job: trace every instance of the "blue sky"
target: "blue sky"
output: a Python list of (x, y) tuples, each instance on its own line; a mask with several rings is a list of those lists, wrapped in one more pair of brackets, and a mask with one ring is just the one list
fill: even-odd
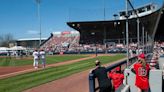
[[(104, 5), (105, 7), (106, 12), (105, 19), (108, 20), (113, 19), (113, 14), (125, 9), (125, 0), (41, 0), (41, 9), (40, 7), (41, 13), (42, 34), (42, 37), (49, 37), (51, 32), (60, 31), (69, 31), (73, 30), (66, 25), (66, 22), (71, 21), (87, 21), (87, 20), (91, 21), (102, 20), (104, 19), (103, 11)], [(8, 34), (8, 33), (12, 34), (15, 39), (39, 37), (39, 23), (37, 15), (37, 6), (35, 0), (0, 0), (0, 35)], [(162, 0), (132, 0), (132, 4), (135, 6), (140, 6), (147, 3), (154, 2), (158, 4), (161, 4)]]

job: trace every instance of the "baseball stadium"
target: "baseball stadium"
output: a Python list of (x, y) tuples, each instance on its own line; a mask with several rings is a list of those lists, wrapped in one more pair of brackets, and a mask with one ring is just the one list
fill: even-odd
[[(146, 70), (139, 71), (143, 74), (144, 78), (148, 78), (148, 89), (141, 89), (141, 92), (164, 92), (163, 86), (164, 78), (163, 74), (164, 64), (164, 38), (163, 25), (164, 19), (163, 15), (164, 9), (164, 0), (161, 6), (156, 5), (158, 4), (151, 3), (145, 4), (138, 7), (134, 7), (130, 0), (126, 0), (126, 4), (129, 5), (130, 9), (126, 8), (121, 10), (116, 14), (112, 14), (115, 16), (115, 19), (108, 20), (82, 21), (70, 21), (66, 22), (67, 26), (74, 30), (69, 31), (57, 32), (52, 32), (48, 38), (41, 38), (19, 39), (16, 42), (17, 46), (14, 48), (10, 48), (0, 47), (0, 92), (137, 92), (139, 86), (136, 86), (137, 74), (139, 70), (134, 72), (136, 64), (141, 61), (140, 58), (145, 59), (146, 63), (149, 67), (148, 74)], [(111, 88), (111, 90), (106, 91), (102, 91), (102, 88), (99, 76), (104, 75), (110, 78), (108, 75), (116, 71), (117, 71), (118, 67), (120, 72), (123, 76), (122, 83), (115, 90), (115, 86)], [(105, 73), (100, 72), (97, 77), (96, 71), (97, 67), (97, 61), (103, 66), (105, 67)], [(117, 79), (111, 77), (112, 86), (114, 84), (114, 79)], [(138, 85), (145, 84), (140, 81)], [(43, 57), (41, 52), (44, 51)], [(35, 60), (38, 62), (34, 64)], [(41, 43), (39, 45), (39, 39)], [(148, 69), (144, 67), (143, 69)], [(44, 61), (43, 63), (42, 58)]]

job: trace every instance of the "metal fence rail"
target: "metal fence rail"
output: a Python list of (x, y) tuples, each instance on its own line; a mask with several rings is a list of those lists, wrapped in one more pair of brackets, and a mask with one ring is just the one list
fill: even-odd
[[(100, 87), (95, 87), (95, 77), (93, 73), (90, 73), (89, 76), (89, 92), (96, 92), (99, 88)], [(126, 62), (127, 64), (127, 60), (123, 60), (123, 61), (116, 63), (110, 66), (106, 67), (108, 72), (109, 71), (110, 71), (115, 68), (119, 66), (121, 67), (127, 65)], [(132, 57), (134, 58), (130, 58), (129, 61), (129, 65), (132, 65), (137, 59), (137, 57)]]

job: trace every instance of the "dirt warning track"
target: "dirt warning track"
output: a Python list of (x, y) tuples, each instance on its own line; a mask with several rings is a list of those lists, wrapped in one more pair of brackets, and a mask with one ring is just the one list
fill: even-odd
[(90, 71), (85, 71), (80, 73), (74, 74), (72, 75), (58, 80), (48, 83), (41, 85), (37, 87), (35, 87), (31, 89), (24, 91), (25, 92), (89, 92), (88, 87), (89, 87), (88, 82), (88, 72)]

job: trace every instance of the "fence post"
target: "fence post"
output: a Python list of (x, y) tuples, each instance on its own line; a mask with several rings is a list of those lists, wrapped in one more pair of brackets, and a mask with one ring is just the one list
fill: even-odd
[(91, 72), (89, 75), (89, 92), (95, 92), (95, 79), (93, 74)]

